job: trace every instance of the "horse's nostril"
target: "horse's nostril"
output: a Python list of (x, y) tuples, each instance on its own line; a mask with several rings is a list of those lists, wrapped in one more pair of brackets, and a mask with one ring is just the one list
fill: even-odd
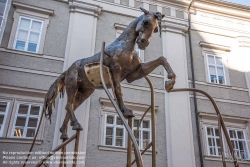
[(141, 42), (144, 43), (147, 41), (145, 39), (141, 39)]

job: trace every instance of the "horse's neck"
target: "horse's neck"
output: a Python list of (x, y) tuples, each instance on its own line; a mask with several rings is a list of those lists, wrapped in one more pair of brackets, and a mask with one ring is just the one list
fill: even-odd
[(125, 46), (129, 47), (127, 48), (133, 50), (135, 45), (136, 39), (138, 34), (136, 32), (136, 28), (137, 24), (140, 20), (140, 17), (138, 18), (129, 24), (129, 25), (123, 32), (116, 40), (117, 41), (122, 41), (123, 43), (127, 43), (127, 45)]

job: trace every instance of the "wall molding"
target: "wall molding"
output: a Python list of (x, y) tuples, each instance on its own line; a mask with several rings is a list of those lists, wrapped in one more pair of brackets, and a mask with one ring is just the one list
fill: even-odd
[[(125, 105), (130, 109), (137, 111), (143, 112), (147, 110), (150, 107), (150, 103), (149, 105), (147, 104), (134, 103), (130, 102), (125, 102)], [(99, 98), (99, 101), (102, 105), (102, 109), (110, 109), (114, 110), (114, 109), (113, 105), (109, 99), (105, 98)], [(159, 106), (155, 106), (155, 110), (157, 113), (158, 109)], [(150, 115), (151, 115), (150, 113), (151, 109), (148, 113)]]
[(18, 67), (8, 66), (4, 65), (0, 65), (0, 69), (15, 71), (27, 73), (36, 74), (40, 75), (49, 76), (57, 77), (61, 74), (57, 73), (49, 72), (45, 71), (42, 71), (30, 69)]
[[(195, 81), (195, 84), (208, 86), (220, 88), (228, 89), (242, 91), (247, 92), (250, 91), (246, 88), (241, 88), (232, 86), (224, 85), (213, 84), (205, 82), (199, 81)], [(190, 79), (189, 82), (190, 83), (192, 84), (192, 82)]]
[(220, 50), (224, 51), (229, 52), (231, 51), (229, 46), (222, 45), (211, 43), (209, 43), (201, 41), (200, 40), (199, 45), (202, 47), (212, 49)]
[(15, 2), (14, 0), (13, 5), (14, 7), (29, 11), (34, 11), (38, 13), (45, 14), (43, 15), (48, 15), (47, 17), (47, 19), (49, 15), (53, 15), (54, 14), (54, 10), (42, 8), (34, 6), (28, 5), (23, 3)]
[[(22, 94), (25, 94), (25, 96), (29, 96), (30, 93), (32, 97), (33, 96), (34, 96), (38, 95), (39, 97), (36, 102), (43, 102), (43, 99), (45, 95), (48, 92), (44, 90), (31, 89), (31, 88), (16, 87), (12, 86), (0, 85), (0, 90), (1, 94), (7, 93), (8, 95), (11, 94), (15, 93), (16, 92), (20, 92), (17, 94), (21, 94), (21, 96), (22, 97), (14, 97), (17, 99), (22, 99), (23, 95)], [(9, 98), (12, 98), (13, 96), (14, 95), (10, 95)], [(6, 97), (8, 96), (3, 96)], [(40, 98), (41, 97), (43, 98)]]
[[(244, 102), (233, 100), (225, 99), (217, 98), (213, 97), (213, 99), (217, 102), (228, 103), (232, 104), (236, 104), (241, 105), (250, 106), (250, 102)], [(195, 97), (198, 99), (206, 100), (210, 100), (208, 98), (204, 96), (199, 95)], [(193, 98), (193, 95), (190, 95), (191, 98)]]
[(103, 8), (98, 5), (96, 5), (80, 1), (72, 1), (74, 2), (69, 2), (70, 10), (70, 12), (76, 12), (85, 14), (95, 16), (93, 17), (98, 17), (99, 14), (101, 14), (102, 9)]
[[(2, 143), (16, 143), (21, 144), (19, 143), (28, 144), (32, 144), (33, 140), (34, 139), (22, 139), (16, 138), (18, 139), (12, 138), (2, 138), (1, 136), (0, 141)], [(43, 140), (37, 140), (36, 139), (35, 144), (40, 145), (43, 143)]]
[[(229, 122), (241, 124), (245, 124), (245, 123), (249, 122), (250, 119), (248, 118), (242, 117), (236, 116), (238, 117), (227, 115), (222, 114), (222, 116), (225, 121), (225, 122)], [(217, 114), (207, 113), (203, 112), (199, 112), (199, 116), (203, 118), (201, 119), (210, 120), (215, 120), (217, 124), (218, 121), (218, 117)]]
[(52, 56), (41, 54), (31, 53), (23, 51), (16, 50), (3, 48), (0, 47), (0, 51), (9, 53), (13, 53), (21, 55), (33, 57), (46, 59), (60, 61), (64, 62), (64, 58), (63, 58)]
[[(139, 90), (146, 91), (150, 92), (151, 91), (149, 87), (139, 86), (135, 85), (127, 84), (122, 83), (121, 85), (123, 88), (127, 88)], [(154, 92), (159, 93), (164, 93), (167, 92), (163, 89), (154, 89)]]
[(162, 25), (162, 31), (164, 32), (168, 31), (169, 32), (178, 33), (184, 35), (186, 35), (187, 29), (188, 31), (188, 26), (187, 24), (174, 22), (166, 21), (163, 20)]

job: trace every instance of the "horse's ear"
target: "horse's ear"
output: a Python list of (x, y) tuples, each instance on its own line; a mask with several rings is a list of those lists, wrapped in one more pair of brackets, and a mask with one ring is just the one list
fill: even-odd
[(154, 14), (156, 18), (156, 19), (160, 20), (164, 18), (165, 16), (166, 15), (159, 13), (161, 12), (158, 12), (154, 13)]
[(150, 14), (148, 13), (150, 12), (145, 9), (141, 7), (139, 8), (144, 12), (145, 16), (146, 14)]

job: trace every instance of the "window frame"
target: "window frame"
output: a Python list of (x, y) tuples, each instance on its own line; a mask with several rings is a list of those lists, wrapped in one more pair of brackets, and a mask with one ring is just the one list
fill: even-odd
[[(125, 148), (126, 135), (126, 131), (124, 125), (117, 125), (116, 123), (118, 115), (116, 114), (110, 113), (112, 114), (106, 113), (105, 114), (104, 126), (104, 136), (103, 145), (105, 146), (109, 146), (121, 148)], [(123, 143), (122, 141), (122, 146), (116, 146), (116, 129), (118, 128), (123, 129), (123, 139), (122, 137)], [(106, 128), (108, 127), (112, 127), (113, 129), (112, 144), (113, 145), (106, 145)], [(112, 124), (107, 124), (107, 116), (114, 116), (114, 123)]]
[(9, 40), (9, 42), (7, 48), (10, 49), (16, 50), (17, 49), (13, 49), (14, 47), (13, 48), (15, 41), (19, 24), (20, 20), (21, 20), (20, 17), (24, 17), (44, 22), (42, 23), (39, 45), (37, 48), (37, 52), (31, 52), (23, 50), (17, 50), (18, 51), (36, 54), (41, 54), (43, 53), (43, 49), (45, 42), (45, 38), (47, 30), (48, 25), (49, 27), (49, 23), (50, 15), (54, 15), (54, 11), (49, 9), (40, 8), (35, 6), (32, 6), (25, 4), (17, 2), (13, 2), (13, 6), (15, 7), (13, 18), (14, 19), (10, 37)]
[[(28, 127), (28, 122), (30, 121), (28, 121), (30, 117), (35, 118), (37, 118), (37, 123), (36, 128), (29, 128), (31, 129), (35, 129), (35, 134), (36, 132), (38, 127), (42, 112), (42, 104), (34, 103), (21, 102), (17, 102), (15, 109), (15, 111), (13, 110), (14, 114), (13, 112), (13, 116), (14, 118), (11, 125), (10, 133), (11, 132), (9, 137), (12, 138), (33, 139), (33, 137), (28, 137), (26, 136)], [(14, 131), (16, 126), (15, 125), (16, 121), (18, 116), (23, 117), (25, 117), (26, 121), (23, 131), (23, 137), (18, 137), (14, 136)], [(29, 115), (31, 108), (31, 106), (38, 106), (40, 107), (39, 111), (39, 115), (37, 116), (30, 116), (30, 113)], [(21, 104), (24, 104), (29, 106), (28, 110), (28, 114), (19, 114), (18, 111)]]
[[(245, 130), (232, 128), (227, 128), (227, 131), (229, 135), (231, 143), (233, 139), (235, 142), (237, 139), (237, 143), (238, 149), (237, 149), (240, 153), (239, 142), (240, 141), (241, 141), (245, 142), (246, 146), (246, 151), (247, 155), (246, 159), (241, 159), (243, 158), (237, 156), (239, 155), (237, 154), (235, 150), (235, 152), (237, 157), (237, 159), (245, 161), (245, 160), (249, 161), (250, 159), (250, 148), (247, 147), (249, 147), (247, 141), (248, 141), (246, 137)], [(237, 137), (238, 138), (231, 138), (230, 135), (229, 131), (231, 131), (229, 130), (236, 131), (236, 133), (235, 133)], [(238, 136), (237, 132), (239, 131), (243, 132), (244, 138), (245, 139), (239, 139)], [(242, 155), (240, 154), (239, 154), (240, 156)]]
[[(219, 154), (219, 150), (220, 146), (219, 145), (219, 149), (217, 143), (216, 144), (216, 139), (220, 139), (218, 135), (218, 137), (214, 136), (210, 136), (208, 135), (207, 130), (207, 128), (213, 128), (213, 133), (216, 134), (215, 131), (216, 127), (218, 130), (218, 127), (210, 125), (206, 125), (205, 128), (206, 139), (207, 155), (210, 156), (218, 156), (218, 157), (222, 155)], [(213, 138), (213, 141), (215, 138), (215, 147), (216, 155), (211, 154), (210, 152), (210, 148), (208, 140), (209, 136), (211, 138)], [(225, 145), (223, 142), (223, 147), (224, 153), (225, 155)], [(222, 135), (222, 141), (224, 141), (224, 135)]]
[[(128, 134), (126, 129), (124, 126), (125, 134), (125, 147), (114, 147), (109, 145), (105, 145), (104, 139), (106, 134), (107, 133), (103, 131), (107, 128), (104, 126), (106, 119), (104, 114), (115, 115), (119, 116), (118, 115), (109, 99), (104, 98), (100, 98), (99, 100), (102, 105), (102, 106), (99, 111), (99, 123), (100, 121), (99, 128), (99, 142), (98, 149), (101, 150), (113, 151), (122, 152), (126, 152), (127, 148), (127, 140)], [(142, 119), (141, 118), (146, 110), (147, 110), (149, 106), (144, 104), (137, 104), (129, 102), (125, 102), (125, 104), (129, 109), (133, 110), (133, 112), (135, 116), (135, 118), (140, 119)], [(151, 117), (151, 112), (148, 112), (144, 117), (143, 121), (144, 120), (149, 120), (150, 122), (150, 131), (152, 126)], [(150, 155), (152, 153), (150, 147), (145, 153), (146, 155)], [(152, 134), (150, 134), (150, 143), (152, 140)], [(158, 111), (158, 107), (156, 106), (155, 110), (156, 112)], [(156, 119), (157, 122), (157, 116), (155, 119)], [(133, 128), (133, 124), (132, 122), (132, 126)]]
[[(203, 49), (202, 53), (204, 60), (204, 66), (205, 70), (204, 68), (205, 74), (205, 80), (207, 83), (216, 85), (221, 86), (230, 86), (230, 81), (228, 67), (227, 69), (228, 63), (228, 55), (227, 53), (223, 51), (215, 50), (204, 48)], [(221, 58), (223, 63), (224, 69), (225, 84), (219, 84), (210, 82), (210, 76), (208, 60), (207, 55), (211, 55), (216, 56)]]
[[(208, 78), (208, 82), (212, 84), (225, 85), (227, 85), (227, 80), (226, 73), (225, 64), (224, 66), (222, 62), (222, 65), (212, 64), (209, 63), (208, 57), (211, 56), (213, 57), (215, 62), (216, 62), (216, 59), (217, 57), (222, 59), (223, 61), (223, 57), (221, 56), (215, 55), (217, 54), (206, 53), (206, 62), (207, 68)], [(219, 81), (219, 76), (217, 71), (217, 67), (222, 67), (223, 71), (224, 78), (225, 82), (224, 84), (220, 84)], [(215, 83), (211, 81), (210, 72), (209, 68), (210, 66), (214, 66), (215, 67), (216, 77), (216, 83)]]
[[(218, 128), (218, 119), (216, 115), (214, 114), (200, 113), (200, 118), (201, 116), (200, 122), (202, 129), (201, 129), (203, 148), (203, 154), (207, 160), (221, 160), (221, 155), (210, 155), (208, 142), (207, 131), (207, 127), (211, 127)], [(250, 149), (250, 145), (248, 145), (247, 141), (249, 141), (250, 137), (248, 133), (248, 128), (246, 124), (249, 120), (246, 118), (247, 119), (241, 118), (236, 118), (232, 116), (225, 116), (223, 117), (227, 130), (227, 132), (232, 129), (235, 130), (242, 131), (244, 132), (246, 144), (248, 152), (248, 159), (242, 160), (244, 159), (239, 159), (240, 162), (242, 162), (246, 161), (247, 163), (250, 162), (250, 154), (249, 156)], [(230, 151), (227, 145), (226, 139), (222, 130), (222, 139), (224, 152), (225, 158), (230, 159), (232, 158), (230, 152)]]
[[(143, 137), (143, 133), (144, 131), (149, 132), (150, 137), (149, 139), (149, 143), (152, 142), (152, 136), (151, 125), (152, 127), (151, 122), (151, 120), (146, 118), (146, 119), (144, 118), (140, 126), (138, 131), (139, 139), (139, 148), (140, 150), (144, 150), (146, 148), (143, 148), (143, 141), (144, 141)], [(134, 127), (134, 121), (135, 119), (140, 121), (141, 118), (139, 117), (133, 117), (132, 120), (132, 131), (137, 130), (137, 127)], [(149, 128), (143, 128), (143, 121), (149, 121)], [(151, 147), (147, 150), (152, 150), (152, 147)]]
[(7, 0), (6, 3), (5, 9), (4, 12), (2, 21), (0, 25), (0, 43), (1, 45), (3, 34), (5, 29), (8, 16), (8, 15), (10, 8), (11, 0)]
[[(103, 129), (103, 140), (102, 145), (105, 146), (120, 148), (127, 148), (127, 138), (128, 134), (126, 129), (125, 129), (124, 125), (116, 125), (117, 116), (118, 117), (119, 117), (117, 113), (107, 112), (105, 112), (104, 117), (104, 123), (102, 127)], [(143, 132), (145, 131), (149, 132), (150, 137), (149, 141), (150, 139), (149, 144), (152, 140), (152, 137), (151, 132), (152, 134), (151, 127), (151, 121), (149, 118), (145, 118), (145, 116), (143, 120), (144, 121), (149, 121), (149, 128), (140, 128), (143, 126), (143, 121), (140, 127), (138, 133), (140, 138), (139, 141), (139, 148), (140, 150), (144, 150), (143, 145)], [(116, 146), (115, 143), (116, 136), (116, 132), (115, 132), (117, 127), (123, 129), (123, 146)], [(106, 127), (111, 127), (114, 129), (113, 132), (112, 145), (106, 145)], [(114, 116), (114, 123), (107, 126), (107, 116)], [(142, 119), (141, 118), (137, 116), (132, 118), (132, 131), (136, 130), (137, 128), (138, 127), (134, 127), (134, 119), (138, 120)], [(151, 146), (148, 150), (152, 150)]]
[[(19, 90), (14, 90), (17, 91), (17, 94), (11, 94), (13, 93), (13, 89), (7, 89), (9, 88), (5, 89), (6, 93), (0, 93), (0, 101), (2, 101), (9, 102), (9, 106), (8, 111), (6, 115), (6, 120), (3, 131), (2, 136), (0, 136), (0, 142), (7, 143), (32, 143), (33, 139), (33, 137), (29, 138), (25, 138), (13, 137), (11, 135), (13, 126), (15, 126), (14, 123), (15, 114), (16, 112), (18, 103), (20, 103), (24, 104), (24, 103), (43, 107), (43, 98), (39, 95), (33, 92), (33, 96), (29, 96), (18, 94), (19, 93), (30, 93), (28, 92), (22, 92), (24, 91), (19, 92)], [(44, 130), (45, 126), (45, 121), (47, 121), (43, 119), (41, 123), (41, 124), (38, 135), (37, 136), (36, 144), (42, 144)], [(38, 124), (39, 122), (41, 120), (38, 120)], [(0, 90), (2, 89), (1, 87)], [(40, 115), (39, 118), (41, 117)]]
[[(40, 45), (41, 40), (42, 32), (44, 21), (36, 19), (23, 16), (20, 16), (19, 18), (17, 27), (14, 40), (13, 44), (12, 49), (20, 51), (28, 52), (33, 53), (38, 53)], [(31, 27), (32, 23), (30, 23), (30, 25), (29, 29), (27, 30), (28, 32), (27, 40), (25, 42), (25, 46), (24, 50), (16, 49), (15, 46), (18, 39), (17, 38), (18, 32), (20, 29), (20, 23), (22, 18), (30, 20), (32, 22), (34, 21), (41, 22), (41, 27), (39, 32), (39, 36), (37, 45), (36, 50), (35, 52), (30, 51), (26, 50), (28, 49), (28, 44), (31, 31), (30, 27)]]
[(0, 137), (3, 137), (5, 129), (6, 123), (7, 118), (9, 113), (10, 107), (10, 101), (0, 99), (0, 102), (6, 102), (7, 104), (5, 111), (5, 113), (4, 114), (0, 113), (0, 115), (4, 115), (4, 118), (1, 126), (0, 133)]

